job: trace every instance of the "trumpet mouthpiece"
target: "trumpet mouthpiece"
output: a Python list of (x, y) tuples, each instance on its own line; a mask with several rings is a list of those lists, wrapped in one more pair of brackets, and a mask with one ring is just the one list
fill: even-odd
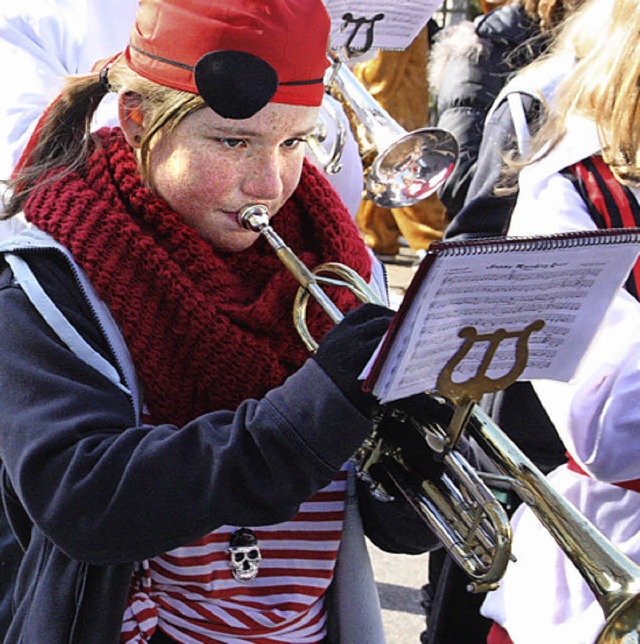
[(244, 228), (255, 232), (259, 232), (269, 225), (268, 209), (263, 205), (257, 204), (255, 205), (249, 206), (241, 211), (238, 216), (239, 224)]

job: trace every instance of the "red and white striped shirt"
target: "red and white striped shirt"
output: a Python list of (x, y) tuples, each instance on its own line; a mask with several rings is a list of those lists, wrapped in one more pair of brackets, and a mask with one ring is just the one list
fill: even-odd
[(190, 545), (175, 549), (143, 564), (134, 578), (123, 622), (121, 643), (142, 644), (159, 628), (180, 643), (230, 643), (244, 640), (259, 644), (321, 642), (326, 633), (325, 593), (332, 579), (342, 531), (347, 474), (344, 468), (332, 483), (301, 505), (299, 513), (289, 522), (254, 529), (262, 556), (257, 577), (249, 582), (239, 582), (232, 575), (228, 550), (230, 537), (238, 526), (223, 526)]

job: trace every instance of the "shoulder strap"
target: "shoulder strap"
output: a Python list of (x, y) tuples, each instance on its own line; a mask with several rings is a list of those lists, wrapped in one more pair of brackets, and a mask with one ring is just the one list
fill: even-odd
[[(596, 226), (601, 229), (624, 228), (631, 228), (640, 227), (640, 206), (629, 188), (618, 181), (600, 155), (593, 155), (568, 167), (563, 174), (569, 178), (585, 202), (589, 213)], [(640, 291), (640, 261), (637, 261), (626, 284), (627, 290), (638, 299)]]
[(529, 128), (527, 116), (522, 101), (522, 95), (518, 92), (510, 92), (507, 96), (507, 100), (509, 107), (514, 128), (518, 149), (520, 156), (525, 156), (529, 153), (531, 134)]
[[(87, 364), (102, 374), (111, 382), (130, 397), (135, 410), (137, 422), (141, 417), (141, 398), (137, 378), (130, 355), (120, 331), (106, 306), (98, 296), (84, 273), (73, 259), (68, 250), (40, 231), (30, 229), (0, 243), (0, 251), (4, 256), (14, 275), (16, 281), (44, 320), (65, 345)], [(67, 260), (87, 301), (90, 305), (100, 323), (102, 331), (115, 356), (119, 369), (91, 347), (47, 294), (28, 264), (24, 250), (53, 250), (61, 253)]]

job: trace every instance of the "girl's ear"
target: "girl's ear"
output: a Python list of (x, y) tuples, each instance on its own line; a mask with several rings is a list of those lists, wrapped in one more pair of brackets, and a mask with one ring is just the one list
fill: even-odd
[(145, 132), (144, 121), (144, 115), (142, 111), (142, 96), (138, 93), (127, 91), (129, 92), (121, 92), (118, 97), (118, 112), (120, 124), (127, 142), (135, 149), (140, 148), (142, 139)]

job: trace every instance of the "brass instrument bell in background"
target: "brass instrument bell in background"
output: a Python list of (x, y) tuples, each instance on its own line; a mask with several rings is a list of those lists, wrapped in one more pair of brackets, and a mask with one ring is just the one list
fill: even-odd
[[(458, 144), (453, 135), (443, 129), (427, 127), (408, 132), (389, 115), (343, 62), (332, 56), (333, 70), (327, 85), (327, 92), (341, 103), (349, 122), (350, 128), (358, 145), (365, 173), (364, 197), (385, 208), (396, 208), (410, 206), (428, 197), (436, 191), (452, 173), (458, 156)], [(311, 141), (310, 146), (327, 173), (340, 171), (339, 162), (346, 135), (337, 115), (332, 114), (337, 129), (336, 140), (331, 151), (324, 150), (318, 141)], [(322, 142), (326, 134), (326, 125), (320, 124), (320, 131), (325, 130), (318, 138)], [(332, 110), (325, 100), (325, 109)]]

